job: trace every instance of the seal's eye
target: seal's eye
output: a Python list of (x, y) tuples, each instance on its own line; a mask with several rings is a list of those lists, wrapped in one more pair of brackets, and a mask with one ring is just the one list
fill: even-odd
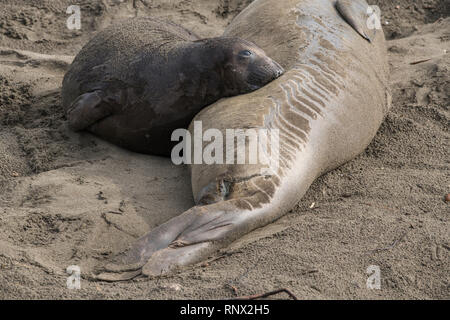
[(247, 50), (243, 50), (239, 52), (239, 56), (244, 57), (249, 57), (253, 55), (253, 53), (251, 51)]

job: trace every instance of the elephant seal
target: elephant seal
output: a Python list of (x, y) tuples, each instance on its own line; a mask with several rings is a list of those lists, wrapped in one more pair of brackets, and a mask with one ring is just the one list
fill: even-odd
[(234, 37), (223, 37), (203, 39), (175, 24), (149, 17), (132, 19), (106, 29), (98, 34), (81, 49), (64, 78), (62, 88), (62, 96), (63, 106), (66, 110), (70, 128), (76, 131), (87, 130), (111, 142), (133, 151), (161, 155), (169, 155), (172, 146), (171, 135), (176, 128), (187, 128), (194, 116), (204, 107), (222, 98), (250, 92), (260, 88), (282, 74), (283, 70), (280, 65), (267, 56), (263, 51), (251, 42)]
[(263, 164), (191, 164), (193, 192), (197, 205), (154, 229), (139, 239), (126, 251), (118, 255), (96, 275), (98, 279), (111, 281), (128, 279), (140, 274), (155, 276), (168, 272), (174, 268), (199, 262), (248, 232), (271, 223), (293, 208), (316, 178), (350, 160), (363, 151), (373, 139), (390, 106), (387, 55), (383, 30), (372, 30), (366, 22), (368, 6), (364, 0), (256, 0), (240, 13), (225, 31), (225, 36), (237, 36), (256, 43), (287, 70), (283, 75), (260, 90), (244, 95), (222, 100), (204, 109), (193, 120), (202, 122), (204, 131), (214, 127), (222, 132), (232, 128), (261, 128), (279, 132), (278, 150), (270, 150), (270, 157), (278, 154), (280, 166), (270, 173), (262, 174)]

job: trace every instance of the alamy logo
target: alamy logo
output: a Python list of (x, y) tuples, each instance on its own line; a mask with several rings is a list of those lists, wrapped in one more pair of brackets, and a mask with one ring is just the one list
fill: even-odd
[(379, 7), (375, 5), (371, 5), (373, 6), (368, 6), (366, 11), (368, 18), (366, 22), (366, 24), (369, 30), (377, 29), (381, 29), (382, 28), (381, 23), (381, 11)]
[(80, 30), (81, 28), (81, 11), (80, 6), (76, 5), (71, 5), (67, 8), (66, 12), (67, 14), (71, 14), (68, 18), (66, 24), (68, 29), (71, 30)]
[(72, 266), (67, 267), (66, 271), (69, 276), (66, 283), (67, 284), (67, 288), (71, 290), (76, 289), (81, 289), (81, 270), (79, 266), (75, 265), (70, 265)]
[[(177, 165), (184, 164), (256, 164), (264, 166), (261, 173), (266, 176), (278, 171), (279, 161), (279, 129), (225, 129), (225, 138), (223, 135), (223, 130), (215, 129), (208, 129), (203, 132), (202, 121), (194, 121), (193, 138), (188, 130), (184, 129), (177, 129), (172, 134), (171, 140), (180, 142), (172, 149), (171, 158), (173, 163)], [(204, 142), (209, 142), (204, 148)]]
[(379, 266), (375, 265), (371, 265), (367, 268), (366, 273), (370, 275), (366, 281), (366, 285), (368, 289), (373, 289), (380, 290), (381, 288), (381, 271)]

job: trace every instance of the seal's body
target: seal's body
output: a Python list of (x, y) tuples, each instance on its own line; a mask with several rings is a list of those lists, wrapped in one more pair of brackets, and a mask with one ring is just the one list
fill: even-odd
[[(271, 131), (279, 130), (279, 167), (271, 173), (262, 174), (263, 164), (231, 165), (191, 165), (193, 193), (198, 205), (153, 230), (139, 240), (126, 252), (116, 257), (116, 261), (106, 267), (107, 272), (100, 275), (100, 279), (111, 280), (124, 279), (135, 274), (157, 275), (177, 266), (195, 263), (248, 232), (272, 222), (290, 210), (302, 197), (315, 179), (326, 172), (350, 160), (363, 151), (373, 138), (390, 106), (390, 96), (387, 87), (388, 64), (383, 30), (372, 30), (366, 21), (372, 11), (364, 0), (257, 0), (237, 16), (225, 32), (225, 36), (237, 36), (256, 43), (286, 69), (285, 74), (262, 89), (249, 94), (222, 100), (201, 111), (194, 120), (203, 122), (203, 129), (216, 128), (223, 132), (230, 128), (262, 128)], [(126, 269), (136, 271), (129, 273), (116, 273)]]
[(203, 39), (175, 24), (147, 17), (129, 20), (106, 29), (94, 37), (78, 54), (64, 78), (62, 90), (63, 105), (67, 112), (70, 127), (75, 131), (86, 130), (114, 143), (137, 152), (165, 155), (171, 154), (171, 135), (174, 130), (180, 128), (187, 128), (193, 117), (204, 107), (222, 98), (252, 91), (259, 88), (281, 75), (283, 70), (278, 64), (264, 54), (262, 50), (250, 42), (233, 37), (226, 37)]

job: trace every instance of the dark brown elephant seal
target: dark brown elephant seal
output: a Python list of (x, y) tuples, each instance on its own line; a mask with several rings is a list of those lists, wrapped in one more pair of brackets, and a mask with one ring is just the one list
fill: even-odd
[(181, 27), (172, 23), (146, 17), (129, 20), (106, 29), (98, 34), (79, 52), (63, 80), (62, 93), (63, 105), (66, 110), (70, 127), (75, 131), (87, 130), (113, 143), (134, 151), (160, 155), (169, 155), (171, 150), (171, 133), (178, 128), (187, 128), (193, 117), (204, 107), (222, 98), (245, 93), (258, 89), (282, 74), (283, 69), (254, 44), (236, 37), (225, 37), (202, 39)]
[[(250, 231), (270, 223), (279, 218), (294, 207), (317, 177), (350, 160), (363, 151), (374, 137), (390, 105), (387, 57), (383, 30), (370, 30), (367, 20), (368, 4), (363, 0), (256, 0), (237, 16), (225, 32), (225, 36), (236, 36), (254, 42), (284, 67), (287, 73), (260, 90), (244, 95), (222, 100), (204, 109), (193, 120), (202, 122), (204, 131), (214, 127), (224, 133), (229, 128), (259, 128), (274, 132), (279, 131), (278, 153), (269, 152), (271, 157), (279, 156), (279, 167), (262, 175), (264, 164), (219, 164), (215, 165), (197, 164), (191, 166), (193, 193), (198, 205), (154, 229), (140, 239), (129, 249), (115, 258), (97, 278), (110, 281), (128, 279), (139, 274), (153, 276), (168, 272), (174, 268), (199, 262)], [(271, 143), (270, 149), (277, 148)]]

